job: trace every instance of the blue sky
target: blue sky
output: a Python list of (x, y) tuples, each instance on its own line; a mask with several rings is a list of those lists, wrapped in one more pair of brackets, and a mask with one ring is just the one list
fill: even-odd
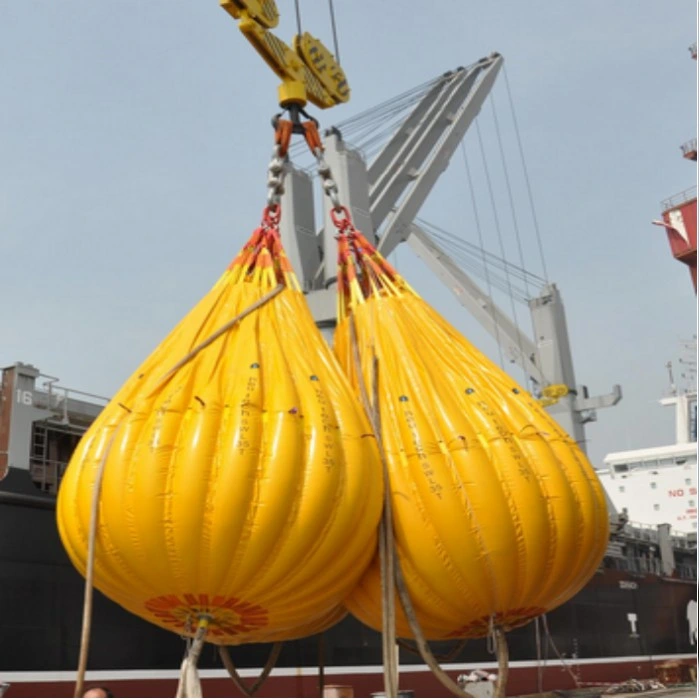
[[(167, 332), (207, 290), (256, 225), (264, 202), (266, 169), (271, 143), (270, 117), (276, 110), (276, 78), (248, 45), (216, 0), (25, 1), (0, 3), (0, 159), (0, 295), (0, 366), (23, 360), (60, 379), (63, 385), (103, 395), (111, 395)], [(561, 3), (550, 0), (496, 3), (335, 0), (341, 59), (353, 90), (350, 104), (315, 114), (326, 127), (453, 68), (497, 50), (505, 57), (550, 277), (563, 292), (578, 381), (595, 394), (622, 383), (625, 399), (588, 428), (589, 454), (598, 466), (607, 451), (664, 443), (673, 439), (671, 414), (654, 403), (668, 385), (664, 363), (678, 356), (680, 341), (696, 331), (696, 300), (687, 272), (671, 258), (663, 231), (649, 222), (659, 217), (661, 200), (695, 184), (695, 167), (681, 158), (679, 145), (694, 136), (696, 124), (696, 66), (686, 49), (696, 37), (696, 4), (680, 0)], [(463, 164), (456, 157), (421, 212), (421, 216), (475, 243)], [(399, 268), (433, 304), (468, 337), (497, 360), (495, 346), (412, 254), (402, 247), (397, 256)], [(300, 0), (304, 28), (332, 45), (327, 2)], [(294, 4), (281, 0), (279, 36), (288, 40), (295, 31)], [(493, 100), (505, 106), (504, 83), (499, 77)], [(541, 274), (537, 255), (527, 252), (532, 271)], [(488, 248), (498, 252), (492, 236)]]

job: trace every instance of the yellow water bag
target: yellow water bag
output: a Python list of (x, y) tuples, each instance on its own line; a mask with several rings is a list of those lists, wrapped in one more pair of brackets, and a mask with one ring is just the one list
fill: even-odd
[[(67, 469), (58, 494), (57, 517), (61, 539), (74, 565), (85, 574), (92, 496), (102, 469), (96, 537), (95, 587), (132, 613), (180, 634), (194, 633), (199, 617), (209, 620), (207, 642), (230, 644), (291, 639), (323, 630), (345, 615), (341, 604), (366, 568), (374, 552), (382, 498), (381, 474), (375, 437), (346, 377), (317, 329), (282, 250), (275, 227), (262, 226), (213, 288), (162, 342), (119, 391), (84, 436)], [(257, 303), (258, 308), (230, 324)]]
[[(388, 466), (397, 554), (418, 619), (428, 639), (483, 637), (493, 624), (512, 629), (563, 603), (583, 587), (599, 565), (608, 542), (608, 519), (603, 489), (583, 452), (531, 395), (485, 357), (418, 296), (358, 232), (341, 239), (339, 282), (341, 319), (335, 335), (335, 351), (359, 393), (360, 382), (372, 388), (376, 371), (376, 396)], [(370, 626), (381, 630), (380, 568), (376, 559), (346, 601), (351, 613)], [(398, 636), (413, 637), (406, 619), (398, 607)]]

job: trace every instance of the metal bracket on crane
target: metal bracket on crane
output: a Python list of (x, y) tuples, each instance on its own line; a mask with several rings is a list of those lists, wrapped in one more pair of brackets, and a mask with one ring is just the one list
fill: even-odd
[(349, 101), (350, 90), (345, 74), (324, 44), (307, 32), (293, 38), (293, 49), (268, 30), (278, 25), (279, 14), (274, 0), (220, 0), (221, 7), (237, 21), (239, 29), (271, 68), (282, 80), (279, 90), (279, 105), (284, 108), (294, 105), (304, 107), (308, 101), (323, 109)]

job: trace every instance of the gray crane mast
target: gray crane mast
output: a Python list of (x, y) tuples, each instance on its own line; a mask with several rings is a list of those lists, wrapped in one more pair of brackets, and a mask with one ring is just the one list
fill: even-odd
[[(340, 201), (350, 210), (355, 226), (377, 245), (379, 251), (386, 257), (401, 243), (405, 241), (455, 295), (460, 303), (504, 348), (508, 356), (526, 371), (537, 395), (550, 398), (547, 410), (584, 450), (586, 446), (584, 424), (597, 419), (596, 409), (614, 405), (622, 398), (619, 384), (606, 395), (589, 396), (586, 387), (576, 383), (563, 303), (557, 285), (548, 282), (529, 303), (535, 338), (529, 338), (414, 220), (488, 96), (504, 60), (497, 52), (470, 66), (443, 75), (421, 99), (368, 167), (360, 153), (345, 144), (339, 131), (331, 129), (324, 136), (325, 156), (339, 189)], [(287, 164), (281, 233), (285, 249), (298, 275), (315, 319), (322, 331), (332, 331), (336, 322), (336, 232), (327, 209), (322, 230), (315, 231), (312, 178), (306, 171)]]

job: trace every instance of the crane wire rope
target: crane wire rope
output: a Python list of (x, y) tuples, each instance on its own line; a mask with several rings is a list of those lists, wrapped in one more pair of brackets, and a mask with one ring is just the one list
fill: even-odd
[[(394, 133), (400, 126), (402, 122), (402, 115), (409, 109), (416, 105), (435, 84), (444, 78), (430, 80), (392, 98), (372, 108), (362, 112), (336, 124), (334, 128), (341, 132), (345, 141), (352, 141), (353, 146), (365, 151), (387, 137), (387, 133)], [(304, 144), (300, 142), (295, 144), (290, 148), (290, 152), (297, 156), (304, 152)]]
[(297, 29), (297, 33), (300, 38), (302, 35), (302, 24), (301, 17), (300, 4), (299, 0), (295, 0), (295, 9)]
[[(438, 235), (432, 234), (432, 238), (437, 242), (439, 242), (450, 255), (454, 262), (457, 262), (462, 269), (476, 277), (484, 278), (483, 271), (483, 265), (478, 262), (470, 258), (458, 249), (449, 245), (446, 240)], [(492, 286), (507, 295), (509, 290), (503, 278), (497, 276), (491, 270), (491, 280)], [(526, 301), (525, 293), (523, 289), (517, 289), (518, 296), (517, 301), (522, 302)], [(512, 291), (516, 289), (511, 285)], [(488, 260), (486, 264), (491, 264)]]
[[(479, 121), (475, 120), (476, 129), (481, 157), (494, 218), (494, 223), (497, 235), (501, 257), (506, 258), (504, 242), (498, 214), (492, 182), (487, 160)], [(519, 325), (511, 289), (510, 276), (506, 269), (506, 276), (508, 292), (512, 315), (512, 319), (518, 333), (517, 342), (520, 359), (523, 360), (525, 356), (522, 345)], [(522, 369), (525, 380), (524, 385), (526, 388), (529, 384), (529, 379), (523, 365)]]
[(533, 197), (532, 190), (521, 138), (513, 100), (509, 82), (507, 70), (504, 63), (503, 70), (504, 78), (517, 142), (527, 190), (530, 208), (533, 221), (544, 278), (549, 284), (549, 278), (544, 253), (543, 245)]
[[(494, 123), (496, 136), (500, 154), (508, 197), (511, 215), (517, 244), (520, 266), (525, 269), (524, 256), (518, 221), (516, 214), (512, 189), (505, 154), (497, 112), (492, 92), (489, 97)], [(526, 279), (525, 281), (526, 289), (528, 296), (530, 295), (529, 285)]]
[[(461, 250), (457, 244), (453, 244), (450, 239), (434, 233), (430, 236), (442, 245), (454, 260), (456, 262), (467, 271), (467, 269), (475, 276), (483, 279), (483, 266), (471, 257), (470, 259), (470, 252)], [(491, 269), (491, 280), (494, 287), (507, 294), (508, 292), (508, 287), (503, 277), (498, 276), (498, 269)], [(514, 299), (521, 303), (527, 303), (527, 296), (524, 288), (519, 287), (511, 282), (511, 289)], [(493, 267), (497, 264), (487, 259), (487, 264)]]
[[(481, 267), (477, 269), (474, 262), (477, 258), (481, 259), (485, 256), (487, 264), (493, 268), (492, 281), (497, 282), (501, 291), (506, 291), (504, 278), (495, 278), (496, 273), (507, 268), (509, 269), (512, 277), (524, 283), (528, 282), (534, 286), (545, 283), (544, 279), (488, 251), (484, 251), (478, 246), (423, 219), (417, 218), (418, 224), (435, 239), (445, 246), (454, 257), (464, 261), (476, 275), (483, 279), (483, 271)], [(527, 303), (529, 298), (525, 290), (514, 286), (520, 296), (513, 296), (522, 303)]]
[[(370, 147), (374, 147), (379, 142), (385, 139), (388, 133), (394, 133), (399, 127), (402, 122), (402, 115), (421, 100), (429, 89), (437, 82), (435, 78), (384, 102), (377, 106), (356, 115), (336, 124), (335, 128), (340, 131), (344, 139), (352, 141), (354, 147), (358, 148), (366, 153)], [(298, 142), (290, 147), (290, 154), (298, 156), (305, 152), (305, 146), (303, 142)]]
[(329, 9), (332, 31), (334, 44), (335, 58), (339, 67), (341, 64), (339, 50), (339, 46), (335, 16), (333, 0), (329, 0)]
[(487, 292), (490, 300), (489, 307), (495, 330), (496, 341), (501, 369), (504, 369), (504, 360), (500, 337), (500, 328), (495, 313), (492, 297), (492, 288), (490, 276), (486, 261), (483, 234), (480, 221), (473, 182), (464, 144), (463, 140), (460, 145), (472, 202), (472, 205), (479, 242), (479, 245), (483, 253), (483, 266), (487, 288)]

